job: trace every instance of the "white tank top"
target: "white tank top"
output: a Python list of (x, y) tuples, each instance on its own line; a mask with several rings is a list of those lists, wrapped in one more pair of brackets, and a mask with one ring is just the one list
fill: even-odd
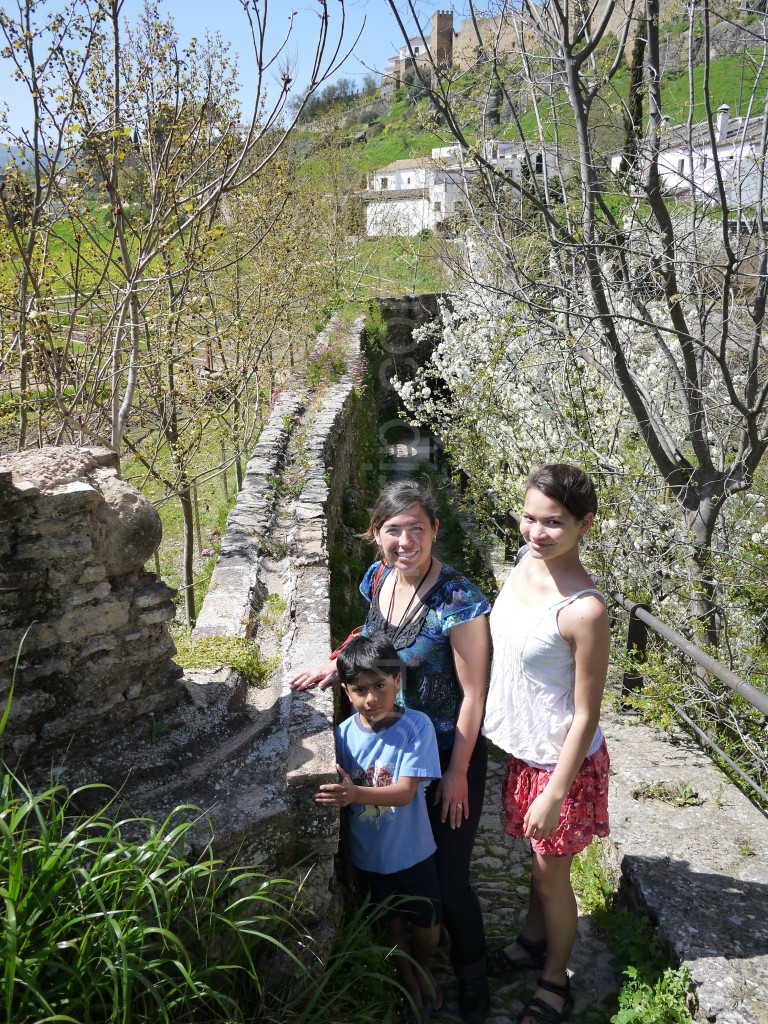
[[(559, 610), (588, 593), (603, 597), (597, 589), (584, 589), (547, 607), (525, 605), (515, 597), (511, 582), (514, 571), (508, 578), (492, 608), (490, 623), (493, 646), (493, 659), (483, 732), (495, 745), (536, 767), (554, 768), (574, 716), (574, 693), (575, 665), (571, 645), (561, 636), (557, 622)], [(586, 756), (595, 752), (603, 739), (599, 726)]]

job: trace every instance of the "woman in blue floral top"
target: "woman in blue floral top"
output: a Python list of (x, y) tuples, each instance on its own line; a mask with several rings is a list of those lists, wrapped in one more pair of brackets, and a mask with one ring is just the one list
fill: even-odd
[[(487, 617), (491, 607), (482, 592), (465, 577), (431, 554), (439, 526), (433, 495), (429, 489), (412, 480), (397, 480), (384, 488), (373, 511), (368, 536), (377, 543), (381, 558), (367, 570), (359, 589), (371, 606), (364, 627), (365, 634), (384, 633), (391, 639), (403, 664), (401, 700), (406, 706), (426, 713), (434, 723), (441, 758), (442, 778), (432, 783), (427, 794), (431, 824), (436, 844), (445, 925), (451, 940), (451, 962), (459, 984), (459, 1009), (466, 1024), (479, 1024), (487, 1015), (489, 1004), (484, 933), (480, 907), (469, 881), (470, 858), (484, 799), (487, 753), (485, 739), (480, 733), (489, 671), (490, 645)], [(294, 689), (331, 685), (337, 679), (334, 659), (296, 675), (289, 682)]]

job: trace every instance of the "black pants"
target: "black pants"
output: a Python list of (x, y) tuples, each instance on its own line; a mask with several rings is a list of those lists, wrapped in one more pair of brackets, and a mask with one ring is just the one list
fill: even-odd
[[(481, 908), (476, 895), (470, 884), (470, 860), (484, 800), (487, 765), (487, 745), (484, 736), (479, 736), (469, 764), (467, 776), (470, 815), (459, 828), (453, 830), (447, 822), (440, 822), (441, 805), (432, 806), (437, 782), (431, 783), (426, 793), (431, 825), (437, 848), (436, 854), (444, 921), (451, 943), (450, 953), (453, 968), (457, 978), (467, 980), (486, 976), (486, 948)], [(441, 752), (441, 768), (444, 772), (450, 763), (451, 751)]]

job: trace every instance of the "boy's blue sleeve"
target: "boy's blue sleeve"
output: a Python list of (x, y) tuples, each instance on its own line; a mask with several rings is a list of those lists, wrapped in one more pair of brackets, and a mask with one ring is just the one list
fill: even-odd
[(420, 712), (411, 712), (409, 716), (411, 727), (411, 740), (406, 744), (404, 754), (399, 767), (399, 777), (418, 777), (428, 779), (437, 779), (441, 777), (441, 772), (439, 754), (434, 726), (428, 716)]
[(345, 741), (344, 734), (341, 726), (337, 726), (334, 732), (335, 748), (335, 754), (336, 762), (348, 771), (347, 765), (345, 762), (345, 756), (347, 752), (347, 747)]

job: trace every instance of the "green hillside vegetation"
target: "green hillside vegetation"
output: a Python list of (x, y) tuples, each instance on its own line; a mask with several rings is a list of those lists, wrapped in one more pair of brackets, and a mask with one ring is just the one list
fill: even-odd
[[(441, 125), (425, 99), (418, 97), (418, 86), (400, 88), (383, 114), (366, 123), (358, 122), (347, 126), (344, 133), (352, 141), (350, 145), (361, 175), (399, 160), (429, 156), (433, 148), (454, 142), (445, 125)], [(749, 51), (712, 60), (709, 70), (709, 87), (713, 111), (724, 103), (730, 107), (732, 117), (748, 115), (748, 99), (754, 89), (763, 94), (768, 86), (768, 69), (760, 66)], [(624, 67), (605, 88), (603, 96), (606, 114), (602, 136), (596, 143), (607, 152), (620, 147), (622, 135), (621, 105), (629, 90), (629, 67)], [(478, 133), (481, 107), (486, 95), (486, 76), (475, 69), (457, 78), (455, 93), (465, 97), (462, 121), (468, 140), (474, 143)], [(685, 122), (690, 107), (688, 75), (684, 69), (680, 72), (667, 72), (662, 84), (663, 108), (673, 123)], [(545, 141), (554, 142), (556, 136), (552, 110), (556, 111), (559, 119), (557, 137), (562, 146), (574, 144), (575, 135), (565, 95), (556, 95), (541, 105)], [(694, 123), (705, 118), (703, 93), (704, 69), (698, 66), (694, 73)], [(520, 121), (523, 137), (530, 140), (538, 135), (536, 111), (530, 105)], [(505, 141), (519, 138), (517, 126), (500, 120), (496, 137)], [(669, 36), (686, 27), (685, 18), (668, 22)], [(753, 116), (763, 112), (761, 107), (751, 111)], [(354, 116), (354, 107), (347, 106), (348, 115)], [(510, 71), (510, 86), (515, 93), (513, 78)]]

